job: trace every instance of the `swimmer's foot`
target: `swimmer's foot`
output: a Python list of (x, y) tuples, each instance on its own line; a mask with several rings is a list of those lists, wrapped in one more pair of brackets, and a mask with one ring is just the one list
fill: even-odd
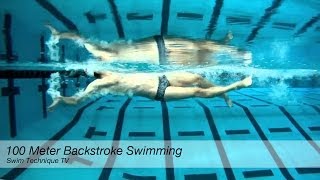
[(231, 108), (233, 105), (233, 103), (231, 99), (226, 99), (225, 101), (227, 105)]
[(227, 94), (223, 94), (222, 96), (219, 96), (224, 99), (224, 100), (228, 106), (229, 107), (231, 108), (233, 106), (233, 102), (232, 101)]
[(240, 81), (239, 82), (238, 88), (242, 88), (247, 87), (252, 85), (252, 76), (249, 76), (244, 79)]

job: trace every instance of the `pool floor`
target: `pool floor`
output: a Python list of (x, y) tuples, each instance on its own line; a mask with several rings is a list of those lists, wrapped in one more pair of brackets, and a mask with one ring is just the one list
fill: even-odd
[[(229, 93), (230, 98), (234, 101), (234, 106), (230, 109), (221, 98), (208, 99), (191, 99), (168, 102), (160, 102), (138, 97), (130, 98), (118, 96), (107, 96), (78, 107), (72, 117), (64, 117), (70, 121), (57, 121), (57, 114), (64, 115), (59, 108), (55, 111), (56, 115), (49, 115), (48, 119), (40, 122), (22, 132), (16, 139), (26, 139), (28, 132), (37, 129), (41, 129), (41, 126), (56, 126), (56, 132), (45, 132), (46, 139), (59, 140), (109, 140), (113, 141), (124, 140), (215, 140), (250, 140), (261, 141), (261, 152), (256, 152), (261, 156), (271, 157), (278, 165), (274, 168), (246, 168), (232, 167), (232, 154), (238, 150), (219, 143), (211, 144), (219, 150), (219, 157), (227, 161), (231, 167), (217, 168), (111, 168), (65, 169), (37, 169), (32, 167), (21, 169), (0, 169), (0, 175), (5, 179), (63, 179), (184, 179), (297, 179), (320, 179), (320, 168), (301, 168), (285, 167), (279, 168), (282, 161), (275, 146), (269, 141), (282, 140), (302, 140), (308, 142), (307, 145), (318, 157), (320, 153), (320, 88), (294, 88), (286, 89), (287, 92), (276, 98), (271, 95), (274, 89), (264, 88), (248, 88)], [(83, 159), (79, 157), (74, 163), (83, 163), (89, 166), (95, 163), (89, 159)], [(115, 163), (107, 156), (101, 159), (107, 163)], [(163, 162), (175, 164), (172, 158), (164, 158)], [(208, 154), (206, 161), (212, 161), (213, 154)], [(190, 157), (195, 163), (199, 161), (196, 157)]]

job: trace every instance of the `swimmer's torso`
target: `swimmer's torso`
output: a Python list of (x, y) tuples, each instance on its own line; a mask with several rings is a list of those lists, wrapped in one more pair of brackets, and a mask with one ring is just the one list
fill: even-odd
[(112, 43), (110, 46), (118, 52), (114, 55), (114, 61), (120, 60), (125, 61), (132, 62), (145, 62), (154, 64), (158, 64), (159, 62), (159, 57), (158, 48), (156, 42), (151, 38), (149, 38), (142, 41), (136, 42), (128, 42), (124, 41), (120, 43)]
[[(159, 64), (159, 51), (158, 46), (156, 42), (153, 38), (149, 38), (141, 41), (133, 42), (122, 42), (121, 44), (117, 44), (111, 45), (116, 49), (118, 53), (114, 56), (114, 60), (118, 59), (126, 61), (135, 62), (145, 62), (155, 64)], [(204, 57), (203, 52), (199, 57), (199, 48), (196, 42), (183, 39), (179, 38), (172, 38), (164, 37), (165, 51), (165, 56), (167, 63), (172, 64), (182, 65), (191, 64), (199, 64), (200, 56)]]
[[(165, 51), (165, 58), (167, 64), (176, 65), (214, 65), (218, 63), (215, 59), (214, 54), (221, 53), (225, 53), (235, 57), (241, 58), (245, 58), (243, 52), (239, 52), (236, 48), (231, 46), (218, 44), (212, 41), (200, 40), (192, 40), (180, 38), (164, 37)], [(123, 41), (118, 42), (110, 43), (108, 48), (112, 49), (115, 52), (101, 59), (108, 61), (117, 61), (138, 62), (142, 62), (156, 64), (160, 64), (159, 58), (159, 51), (157, 43), (154, 38), (148, 38), (140, 41), (131, 42)]]
[(116, 84), (112, 86), (108, 87), (108, 93), (112, 94), (127, 95), (131, 96), (133, 95), (144, 96), (148, 96), (152, 98), (155, 96), (158, 86), (158, 80), (159, 76), (156, 74), (150, 73), (152, 74), (140, 73), (134, 73), (124, 74), (112, 73), (112, 75), (109, 74), (106, 78), (106, 81), (108, 78), (112, 78), (115, 80)]

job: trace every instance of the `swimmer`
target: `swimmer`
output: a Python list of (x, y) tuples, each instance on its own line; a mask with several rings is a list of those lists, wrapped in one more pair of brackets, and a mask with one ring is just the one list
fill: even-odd
[(125, 40), (111, 42), (107, 44), (99, 43), (94, 43), (74, 32), (60, 32), (50, 25), (45, 25), (51, 32), (53, 36), (55, 36), (60, 39), (67, 39), (83, 43), (84, 47), (96, 58), (103, 60), (101, 61), (116, 62), (139, 62), (152, 64), (169, 65), (215, 65), (223, 62), (217, 57), (226, 55), (229, 56), (233, 63), (242, 63), (246, 65), (250, 64), (252, 61), (252, 54), (248, 51), (240, 50), (233, 46), (227, 45), (233, 38), (231, 31), (221, 40), (216, 42), (208, 40), (196, 40), (180, 38), (170, 37), (156, 36), (136, 41), (123, 41)]
[(154, 73), (119, 73), (108, 71), (104, 72), (95, 72), (91, 73), (87, 72), (88, 76), (92, 74), (97, 79), (90, 83), (82, 94), (69, 97), (58, 96), (48, 108), (48, 111), (53, 111), (56, 106), (61, 103), (72, 105), (76, 105), (84, 100), (102, 92), (106, 92), (109, 94), (121, 94), (129, 96), (140, 96), (155, 100), (162, 101), (177, 100), (196, 97), (206, 98), (221, 97), (225, 100), (228, 106), (231, 107), (232, 103), (231, 99), (226, 94), (227, 92), (238, 89), (247, 87), (252, 84), (252, 80), (251, 76), (239, 81), (226, 86), (218, 86), (199, 75), (187, 72), (170, 72), (162, 74)]

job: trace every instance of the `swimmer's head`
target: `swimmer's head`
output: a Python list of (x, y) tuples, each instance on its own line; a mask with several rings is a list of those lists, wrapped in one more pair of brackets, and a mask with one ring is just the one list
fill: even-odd
[(94, 77), (98, 79), (101, 79), (102, 77), (101, 73), (95, 72), (94, 73)]
[(94, 77), (98, 79), (102, 78), (102, 77), (101, 73), (93, 71), (91, 68), (91, 70), (89, 69), (85, 69), (85, 74), (86, 72), (87, 76), (92, 77)]

